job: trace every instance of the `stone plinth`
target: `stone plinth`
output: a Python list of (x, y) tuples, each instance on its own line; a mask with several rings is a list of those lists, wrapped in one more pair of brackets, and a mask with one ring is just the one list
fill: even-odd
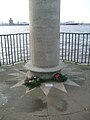
[(27, 78), (31, 78), (31, 76), (37, 76), (43, 79), (50, 79), (56, 72), (60, 72), (60, 70), (64, 68), (65, 66), (66, 68), (66, 64), (65, 64), (61, 61), (59, 61), (59, 65), (58, 65), (54, 67), (49, 67), (45, 68), (34, 66), (33, 66), (31, 62), (32, 61), (28, 62), (25, 66), (28, 71), (26, 75)]

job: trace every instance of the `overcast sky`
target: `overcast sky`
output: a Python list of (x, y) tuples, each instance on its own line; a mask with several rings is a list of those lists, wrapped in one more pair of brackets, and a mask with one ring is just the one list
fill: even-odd
[[(61, 0), (61, 20), (62, 22), (67, 21), (73, 21), (80, 22), (84, 21), (85, 22), (89, 22), (90, 24), (90, 0)], [(29, 8), (28, 1), (30, 0), (0, 0), (0, 24), (3, 20), (3, 22), (8, 22), (9, 18), (11, 18), (15, 21), (13, 22), (18, 22), (18, 21), (22, 22), (26, 21), (27, 23), (29, 20)]]

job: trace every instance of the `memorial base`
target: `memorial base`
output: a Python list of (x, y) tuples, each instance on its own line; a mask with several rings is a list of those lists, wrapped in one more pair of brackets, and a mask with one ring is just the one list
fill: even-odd
[(59, 61), (59, 65), (55, 66), (56, 67), (51, 67), (45, 68), (39, 67), (32, 65), (33, 64), (29, 61), (30, 62), (26, 63), (25, 67), (28, 71), (27, 70), (26, 76), (27, 78), (31, 78), (33, 76), (37, 76), (41, 78), (42, 79), (50, 79), (52, 75), (53, 76), (56, 72), (61, 72), (59, 71), (66, 67), (65, 63), (64, 63), (61, 61)]

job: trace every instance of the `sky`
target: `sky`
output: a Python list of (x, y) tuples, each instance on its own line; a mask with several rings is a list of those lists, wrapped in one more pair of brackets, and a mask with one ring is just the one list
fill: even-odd
[[(90, 0), (61, 0), (60, 13), (60, 21), (63, 22), (70, 21), (81, 22), (85, 22), (90, 23)], [(21, 22), (29, 22), (29, 3), (28, 5), (29, 0), (0, 0), (0, 23), (4, 22), (4, 23), (6, 22), (7, 24), (9, 20), (11, 17), (16, 24), (18, 21)]]
[(61, 18), (61, 21), (69, 21), (72, 20), (70, 21), (82, 22), (86, 22), (90, 23), (90, 0), (61, 0), (61, 16), (60, 14)]

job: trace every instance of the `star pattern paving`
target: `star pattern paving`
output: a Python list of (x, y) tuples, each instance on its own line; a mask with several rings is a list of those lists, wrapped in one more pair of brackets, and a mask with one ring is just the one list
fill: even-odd
[[(78, 73), (79, 76), (80, 74), (81, 76), (82, 72), (77, 72), (73, 71), (77, 68), (72, 68), (71, 70), (71, 67), (68, 71), (67, 68), (63, 71), (67, 70), (68, 72), (69, 70), (68, 75), (69, 73), (67, 81), (59, 83), (55, 82), (43, 83), (41, 84), (40, 88), (44, 93), (46, 96), (48, 95), (51, 89), (51, 88), (55, 88), (64, 92), (67, 93), (67, 91), (65, 87), (65, 85), (75, 86), (76, 87), (80, 87), (79, 83), (78, 85), (73, 79), (72, 81), (73, 77), (75, 79), (76, 78), (77, 80), (82, 79), (80, 80), (85, 80), (82, 78), (78, 78), (76, 77)], [(27, 75), (25, 74), (27, 73), (18, 70), (16, 69), (14, 70), (17, 72), (8, 74), (11, 75), (18, 77)], [(16, 87), (19, 87), (23, 85), (24, 81), (25, 80), (22, 80), (20, 81), (16, 84), (10, 87), (12, 89)], [(36, 88), (29, 90), (27, 87), (26, 90), (25, 94), (27, 94), (31, 92), (32, 90), (36, 89)]]

